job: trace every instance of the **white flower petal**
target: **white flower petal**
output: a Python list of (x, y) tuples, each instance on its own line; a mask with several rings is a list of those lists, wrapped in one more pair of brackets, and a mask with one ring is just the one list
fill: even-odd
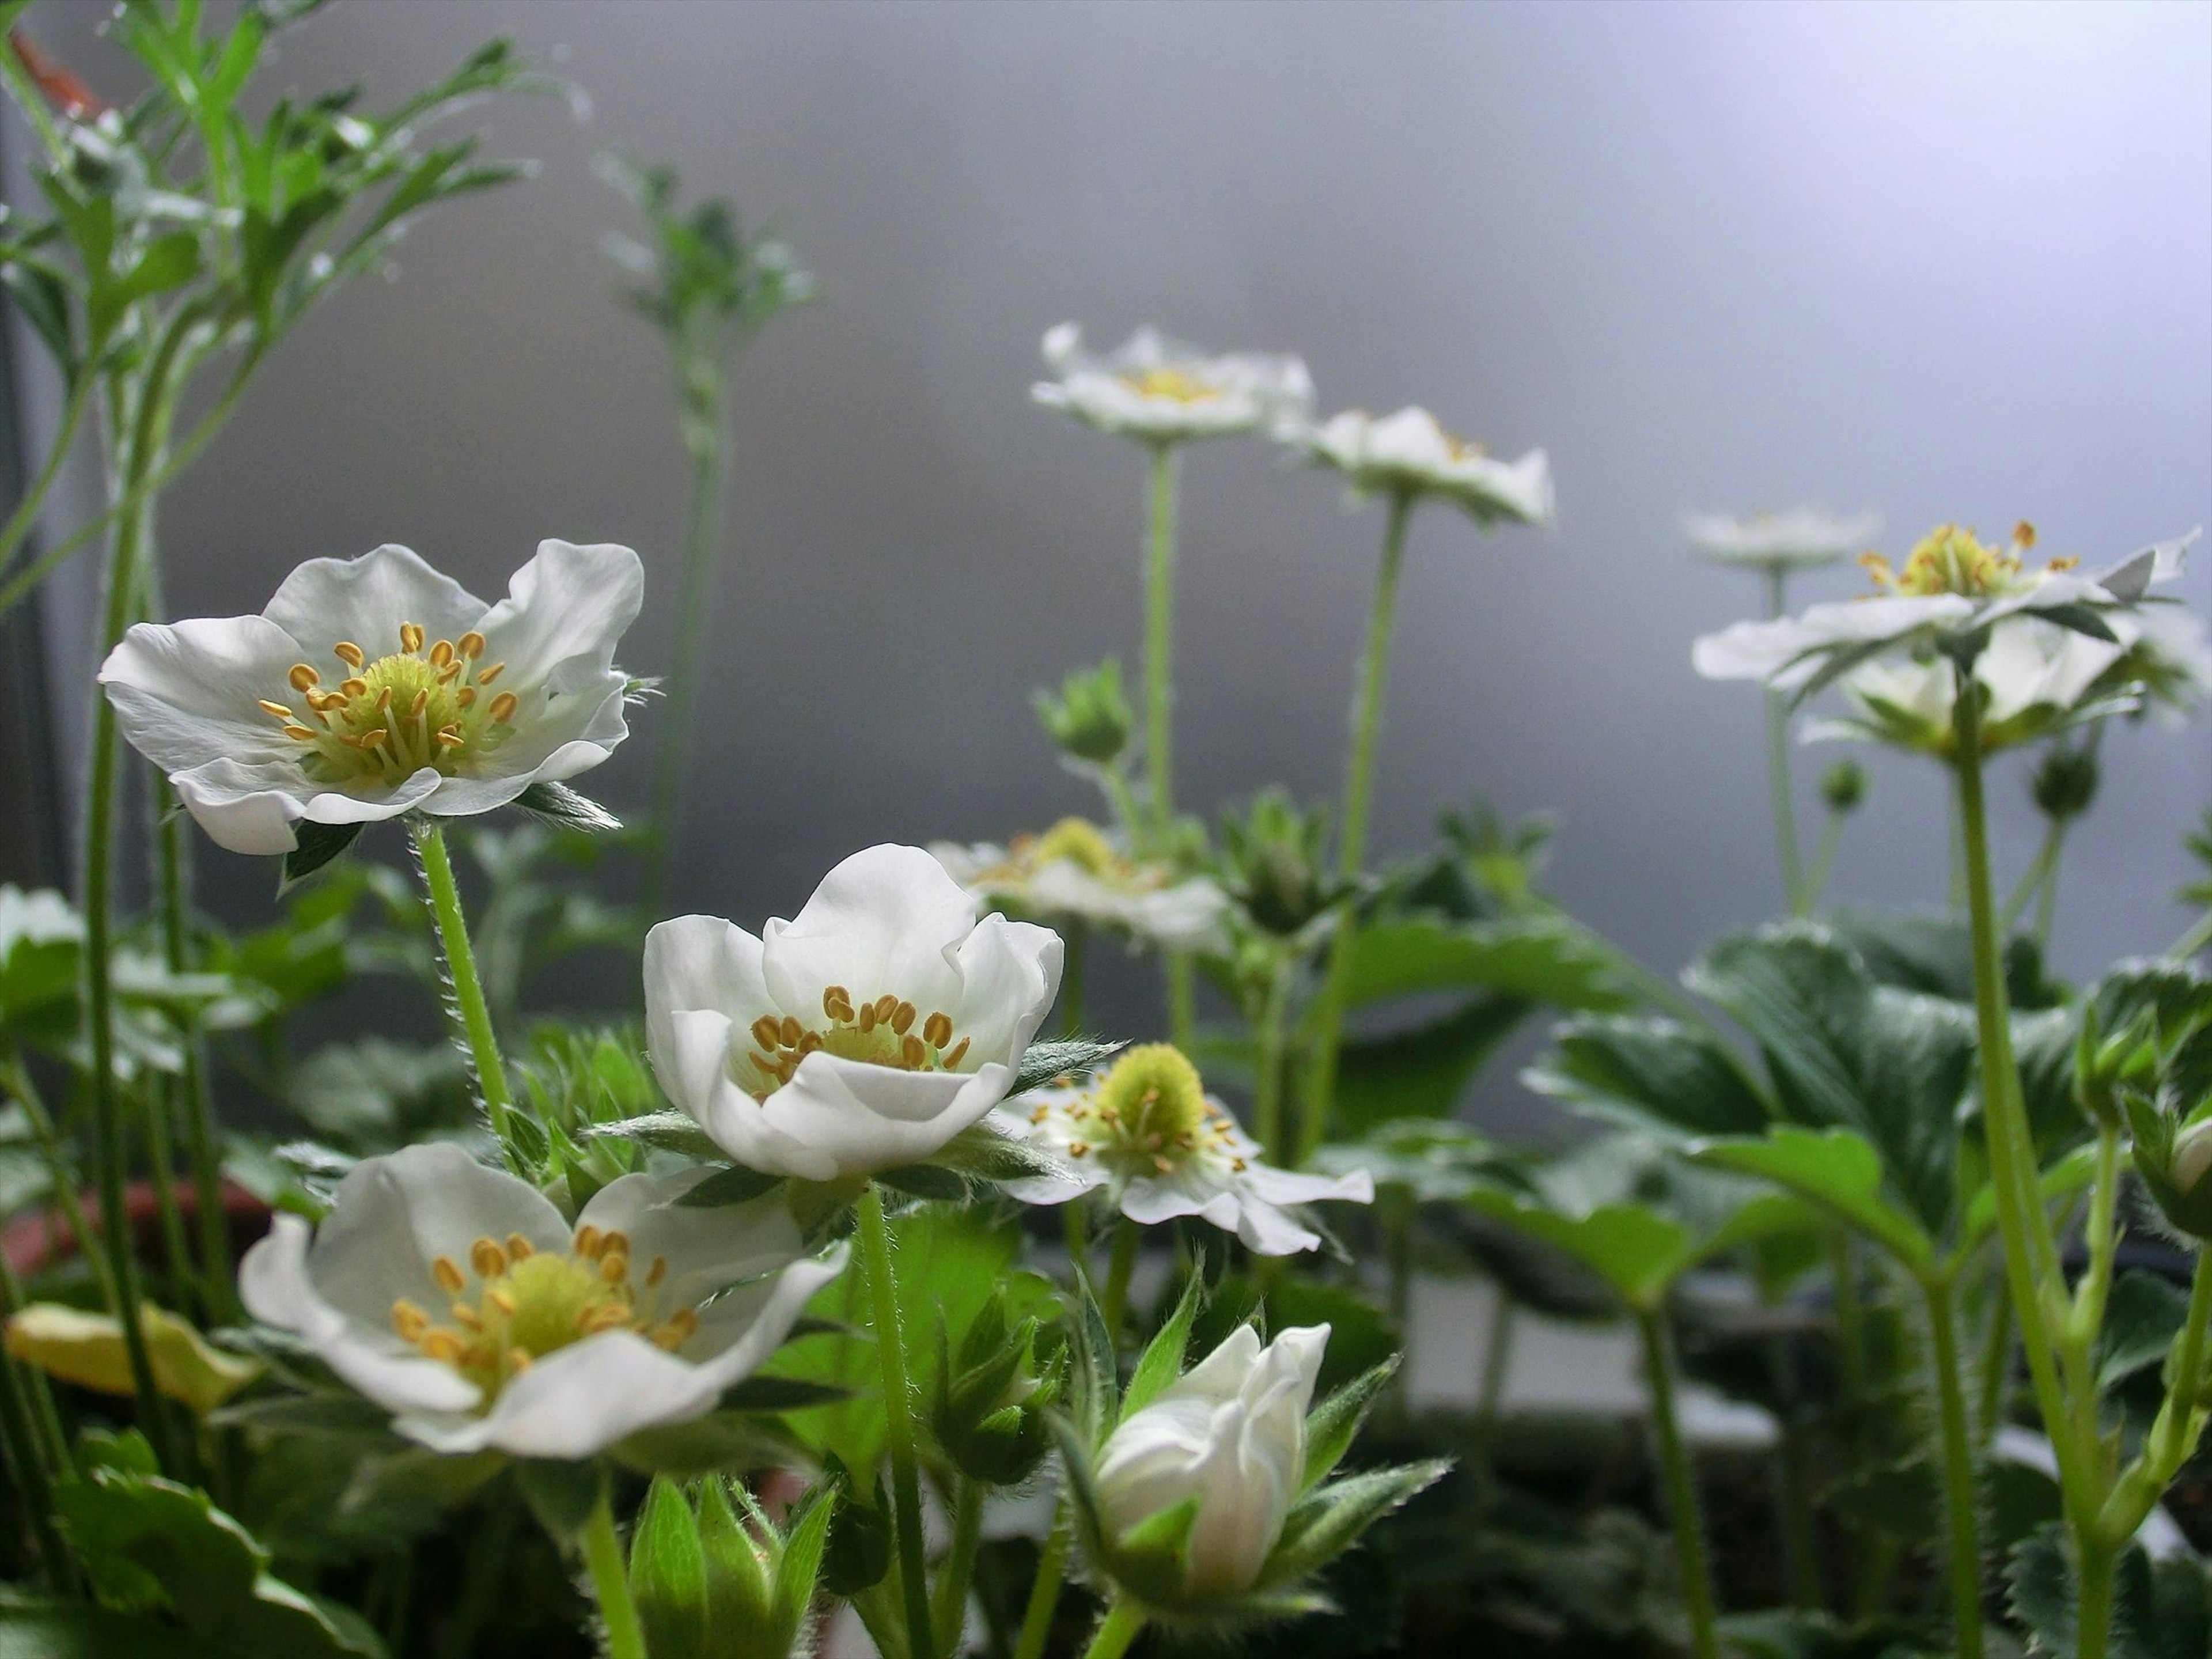
[(771, 919), (763, 929), (763, 975), (778, 1006), (806, 1019), (818, 1016), (823, 991), (841, 985), (854, 998), (866, 999), (893, 991), (925, 1013), (950, 1008), (957, 1000), (961, 982), (948, 955), (975, 928), (976, 903), (927, 853), (918, 848), (882, 844), (848, 856), (827, 874), (797, 917), (787, 922)]
[(1722, 514), (1690, 514), (1683, 516), (1681, 528), (1698, 556), (1713, 562), (1803, 568), (1833, 562), (1850, 556), (1868, 547), (1880, 530), (1880, 514), (1869, 512), (1840, 516), (1819, 507), (1800, 507), (1742, 517)]
[(296, 766), (296, 744), (258, 704), (260, 699), (287, 701), (293, 696), (285, 677), (301, 649), (285, 630), (258, 616), (132, 626), (104, 662), (99, 672), (124, 734), (134, 748), (166, 772), (189, 769), (222, 757), (248, 764), (278, 760)]
[(403, 545), (386, 544), (355, 559), (317, 558), (301, 564), (283, 582), (262, 614), (304, 647), (302, 656), (318, 667), (325, 667), (335, 643), (351, 641), (372, 659), (399, 649), (398, 629), (403, 621), (422, 624), (429, 638), (455, 639), (476, 625), (487, 609), (485, 604)]
[(965, 1128), (980, 1121), (1003, 1098), (1012, 1073), (995, 1062), (971, 1074), (908, 1071), (838, 1058), (819, 1050), (803, 1059), (789, 1083), (775, 1091), (758, 1108), (764, 1127), (833, 1163), (836, 1176), (868, 1175), (925, 1159)]
[(957, 1033), (974, 1043), (967, 1061), (994, 1060), (1017, 1069), (1022, 1055), (1057, 996), (1064, 960), (1064, 943), (1048, 929), (993, 915), (984, 917), (961, 944), (953, 956), (961, 988), (947, 1010)]
[(549, 538), (511, 578), (508, 596), (483, 615), (477, 629), (487, 637), (485, 660), (507, 663), (506, 686), (517, 691), (544, 687), (559, 696), (590, 692), (595, 702), (604, 695), (601, 684), (611, 668), (616, 644), (639, 613), (643, 597), (642, 562), (631, 549), (616, 544), (579, 545)]

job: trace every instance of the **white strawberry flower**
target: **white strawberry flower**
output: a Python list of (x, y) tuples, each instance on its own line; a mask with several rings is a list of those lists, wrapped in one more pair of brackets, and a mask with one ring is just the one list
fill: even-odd
[(1685, 514), (1680, 525), (1697, 556), (1711, 562), (1781, 570), (1813, 568), (1849, 558), (1864, 549), (1880, 529), (1880, 515), (1870, 512), (1841, 515), (1820, 507), (1804, 507), (1739, 516), (1706, 513)]
[(1358, 410), (1341, 412), (1318, 427), (1294, 422), (1279, 424), (1277, 436), (1311, 460), (1341, 471), (1355, 495), (1432, 495), (1458, 504), (1480, 523), (1516, 522), (1548, 527), (1556, 522), (1556, 495), (1546, 453), (1536, 449), (1511, 462), (1489, 454), (1481, 446), (1449, 431), (1427, 410), (1413, 405), (1382, 418)]
[(132, 626), (99, 672), (125, 738), (167, 775), (190, 813), (216, 842), (234, 852), (272, 855), (294, 849), (299, 823), (351, 825), (420, 812), (442, 817), (474, 815), (508, 804), (536, 783), (564, 781), (602, 763), (625, 737), (626, 676), (612, 663), (614, 647), (641, 607), (642, 566), (629, 548), (546, 541), (512, 579), (506, 599), (488, 605), (404, 547), (387, 544), (355, 560), (312, 559), (292, 571), (260, 615)]
[(1066, 322), (1047, 331), (1042, 350), (1052, 379), (1032, 386), (1034, 401), (1062, 411), (1098, 429), (1159, 444), (1241, 434), (1305, 418), (1310, 410), (1314, 390), (1304, 363), (1297, 356), (1249, 354), (1209, 355), (1147, 327), (1139, 329), (1117, 350), (1102, 356), (1084, 349), (1079, 326)]
[(1039, 836), (1018, 836), (1009, 844), (933, 842), (929, 850), (952, 878), (981, 900), (1040, 916), (1063, 917), (1117, 929), (1169, 952), (1224, 953), (1230, 947), (1225, 925), (1230, 900), (1217, 883), (1200, 875), (1178, 879), (1172, 865), (1132, 857), (1124, 836), (1105, 831), (1085, 819), (1068, 817)]
[(1052, 1160), (1054, 1173), (1005, 1182), (1003, 1189), (1024, 1202), (1053, 1206), (1102, 1189), (1119, 1213), (1143, 1225), (1194, 1216), (1237, 1237), (1255, 1254), (1278, 1257), (1318, 1248), (1323, 1240), (1297, 1218), (1293, 1206), (1319, 1201), (1372, 1202), (1373, 1180), (1364, 1170), (1331, 1177), (1280, 1170), (1262, 1162), (1262, 1152), (1218, 1100), (1206, 1094), (1195, 1066), (1171, 1044), (1149, 1044), (1127, 1050), (1108, 1070), (1085, 1082), (1055, 1085), (1024, 1095), (996, 1115), (996, 1126)]
[(914, 847), (880, 846), (852, 855), (830, 872), (793, 921), (769, 921), (759, 937), (721, 919), (694, 915), (660, 923), (647, 936), (644, 964), (649, 1055), (664, 1090), (733, 1160), (753, 1170), (819, 1182), (867, 1175), (924, 1160), (991, 1111), (1013, 1084), (1024, 1054), (1058, 993), (1062, 942), (1046, 928), (987, 915), (929, 854)]
[(843, 1249), (811, 1258), (787, 1208), (772, 1197), (719, 1207), (683, 1208), (675, 1201), (708, 1172), (696, 1170), (669, 1179), (624, 1175), (594, 1194), (573, 1226), (536, 1188), (442, 1142), (363, 1161), (345, 1176), (319, 1230), (297, 1215), (278, 1213), (270, 1235), (247, 1252), (239, 1273), (241, 1298), (255, 1319), (299, 1335), (345, 1382), (393, 1413), (396, 1431), (444, 1453), (499, 1449), (515, 1456), (576, 1461), (592, 1457), (639, 1430), (701, 1417), (779, 1348), (812, 1294), (842, 1268)]

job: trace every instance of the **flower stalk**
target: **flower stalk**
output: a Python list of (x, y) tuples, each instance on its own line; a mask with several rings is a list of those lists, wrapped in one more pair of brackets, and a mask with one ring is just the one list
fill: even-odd
[(875, 1334), (882, 1371), (892, 1484), (897, 1559), (910, 1653), (917, 1656), (933, 1653), (934, 1622), (929, 1598), (914, 1424), (914, 1402), (908, 1377), (888, 1226), (878, 1188), (870, 1182), (858, 1203), (857, 1217), (864, 1271), (872, 1296)]
[[(683, 788), (691, 744), (704, 632), (712, 605), (729, 455), (728, 418), (721, 396), (696, 390), (689, 396), (683, 434), (690, 463), (690, 483), (684, 534), (684, 561), (664, 720), (656, 748), (651, 811), (652, 836), (645, 890), (648, 911), (657, 915), (663, 912), (681, 817)], [(708, 375), (686, 375), (687, 389), (704, 383)]]
[(1654, 1435), (1677, 1553), (1686, 1610), (1691, 1626), (1692, 1648), (1698, 1659), (1719, 1659), (1716, 1602), (1694, 1478), (1679, 1420), (1671, 1352), (1662, 1309), (1638, 1308), (1635, 1316), (1644, 1351)]
[(1121, 1659), (1147, 1622), (1144, 1615), (1126, 1601), (1117, 1600), (1112, 1604), (1085, 1650), (1085, 1659)]
[[(1793, 915), (1802, 915), (1809, 909), (1811, 890), (1807, 883), (1796, 820), (1789, 747), (1789, 698), (1787, 693), (1770, 687), (1764, 693), (1770, 803), (1779, 854), (1781, 875), (1786, 903)], [(1765, 566), (1764, 574), (1769, 619), (1778, 620), (1787, 614), (1785, 569), (1779, 563)]]
[(448, 969), (448, 984), (483, 1103), (504, 1158), (512, 1160), (508, 1124), (512, 1103), (507, 1077), (477, 968), (463, 908), (441, 825), (418, 814), (410, 817), (410, 828), (434, 921)]
[(1960, 1659), (1980, 1659), (1984, 1651), (1980, 1572), (1981, 1569), (1972, 1444), (1964, 1398), (1953, 1283), (1946, 1273), (1923, 1276), (1921, 1287), (1930, 1331), (1930, 1363), (1934, 1370), (1938, 1409), (1938, 1449), (1948, 1537), (1947, 1572), (1953, 1603), (1955, 1652)]
[(1178, 447), (1170, 441), (1152, 445), (1148, 476), (1148, 526), (1145, 580), (1146, 634), (1144, 674), (1151, 852), (1156, 857), (1165, 854), (1173, 823), (1172, 667), (1175, 611), (1176, 526)]
[(603, 1484), (582, 1529), (580, 1541), (591, 1587), (600, 1613), (609, 1659), (647, 1659), (647, 1648), (642, 1626), (629, 1586), (623, 1551), (614, 1522), (608, 1497)]

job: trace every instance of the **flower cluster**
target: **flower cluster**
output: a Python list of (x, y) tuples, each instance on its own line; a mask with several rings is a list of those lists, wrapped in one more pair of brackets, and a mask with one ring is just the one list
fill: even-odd
[(934, 842), (929, 850), (950, 875), (978, 898), (1024, 913), (1108, 927), (1167, 951), (1223, 952), (1228, 945), (1224, 922), (1229, 901), (1218, 884), (1206, 876), (1179, 877), (1171, 864), (1133, 858), (1124, 838), (1079, 817), (1065, 817), (1039, 836), (1017, 836), (1008, 846)]

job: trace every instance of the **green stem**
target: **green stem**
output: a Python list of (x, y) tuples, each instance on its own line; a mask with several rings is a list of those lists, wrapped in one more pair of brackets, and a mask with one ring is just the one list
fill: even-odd
[(1777, 1404), (1778, 1436), (1773, 1468), (1776, 1510), (1780, 1522), (1784, 1576), (1792, 1604), (1810, 1610), (1822, 1606), (1823, 1595), (1815, 1522), (1812, 1505), (1807, 1440), (1788, 1340), (1784, 1334), (1770, 1336), (1765, 1345), (1768, 1370)]
[[(1991, 887), (1980, 747), (1980, 697), (1970, 663), (1957, 665), (1958, 691), (1954, 698), (1957, 793), (1974, 969), (1984, 1123), (2008, 1289), (2046, 1435), (2051, 1439), (2070, 1516), (2089, 1498), (2068, 1424), (2065, 1395), (2042, 1300), (2045, 1285), (2063, 1284), (2038, 1183), (2037, 1160), (2012, 1053), (2008, 1008)], [(2085, 1659), (2102, 1659), (2085, 1649)]]
[(728, 449), (727, 425), (718, 400), (710, 417), (686, 423), (692, 471), (684, 535), (685, 554), (665, 708), (656, 749), (651, 812), (652, 836), (645, 888), (647, 913), (662, 914), (679, 825), (684, 783), (691, 745), (703, 638), (711, 610), (722, 518), (722, 496)]
[[(1765, 693), (1765, 733), (1770, 800), (1786, 904), (1792, 915), (1804, 915), (1810, 907), (1796, 822), (1789, 747), (1789, 699), (1786, 693), (1771, 689)], [(1779, 565), (1769, 565), (1764, 571), (1769, 619), (1782, 617), (1786, 610), (1786, 573)]]
[(1152, 854), (1159, 857), (1167, 848), (1173, 822), (1172, 672), (1175, 594), (1176, 472), (1179, 450), (1174, 443), (1162, 442), (1152, 446), (1148, 477), (1148, 532), (1145, 580), (1146, 632), (1144, 671)]
[(1146, 818), (1138, 805), (1127, 776), (1120, 758), (1089, 770), (1097, 781), (1112, 812), (1132, 847), (1141, 850), (1148, 845), (1151, 839)]
[(958, 1479), (953, 1508), (954, 1533), (946, 1559), (940, 1566), (933, 1608), (938, 1644), (933, 1651), (951, 1657), (959, 1652), (981, 1535), (985, 1493), (981, 1484), (964, 1475)]
[(2077, 1644), (2075, 1651), (2080, 1659), (2100, 1659), (2110, 1645), (2116, 1588), (2117, 1552), (2077, 1540), (2075, 1567), (2077, 1592)]
[[(42, 508), (93, 404), (100, 380), (88, 369), (76, 374), (66, 398), (48, 455), (41, 471), (0, 531), (0, 571), (6, 571), (17, 550), (37, 524)], [(86, 360), (88, 365), (105, 349), (104, 343), (88, 347)]]
[(410, 818), (410, 827), (436, 927), (447, 962), (453, 999), (471, 1057), (478, 1087), (503, 1157), (513, 1160), (508, 1120), (512, 1103), (507, 1077), (476, 966), (464, 913), (441, 824), (419, 814)]
[(1920, 1281), (1931, 1334), (1931, 1363), (1935, 1370), (1938, 1409), (1939, 1452), (1948, 1539), (1947, 1570), (1952, 1594), (1954, 1629), (1954, 1653), (1961, 1659), (1979, 1659), (1984, 1650), (1981, 1578), (1981, 1551), (1978, 1527), (1972, 1437), (1964, 1400), (1952, 1284), (1947, 1276), (1931, 1275)]
[(870, 1184), (857, 1206), (858, 1229), (866, 1273), (873, 1300), (874, 1331), (883, 1376), (888, 1443), (892, 1470), (895, 1528), (910, 1655), (930, 1655), (933, 1626), (926, 1575), (926, 1558), (913, 1418), (914, 1403), (908, 1383), (888, 1226), (878, 1188)]
[(605, 1631), (608, 1659), (646, 1659), (647, 1649), (642, 1626), (629, 1590), (623, 1556), (606, 1492), (602, 1486), (580, 1536), (586, 1571)]
[(46, 1164), (57, 1205), (81, 1255), (93, 1273), (105, 1305), (120, 1322), (125, 1309), (117, 1296), (110, 1264), (84, 1213), (79, 1193), (79, 1176), (44, 1099), (19, 1056), (11, 1054), (0, 1062), (0, 1081), (22, 1108)]
[(1064, 949), (1063, 968), (1059, 995), (1061, 1035), (1071, 1039), (1080, 1035), (1083, 1027), (1085, 986), (1089, 927), (1082, 920), (1071, 918), (1060, 929)]
[(181, 1306), (190, 1306), (188, 1297), (193, 1277), (193, 1260), (176, 1196), (177, 1182), (170, 1130), (176, 1083), (171, 1079), (150, 1079), (143, 1116), (146, 1139), (146, 1154), (167, 1273), (167, 1293)]
[(1492, 1279), (1493, 1301), (1487, 1328), (1476, 1407), (1474, 1441), (1486, 1466), (1497, 1438), (1510, 1373), (1516, 1316), (1515, 1304), (1504, 1283)]
[[(1391, 495), (1353, 709), (1339, 853), (1339, 873), (1354, 882), (1364, 870), (1377, 744), (1399, 580), (1415, 495), (1402, 489)], [(1297, 1162), (1303, 1164), (1322, 1141), (1331, 1114), (1352, 945), (1357, 929), (1356, 903), (1347, 899), (1341, 907), (1331, 945), (1317, 1024)]]
[(1170, 1042), (1188, 1056), (1194, 1048), (1196, 1032), (1194, 963), (1188, 952), (1170, 953), (1165, 961), (1166, 1000)]
[(1993, 1438), (2006, 1413), (2006, 1388), (2009, 1378), (2012, 1338), (2011, 1309), (2000, 1265), (1989, 1296), (1990, 1302), (1984, 1334), (1981, 1367), (1978, 1430), (1984, 1446)]
[(1696, 1659), (1719, 1659), (1717, 1610), (1693, 1474), (1679, 1424), (1670, 1346), (1662, 1311), (1651, 1308), (1636, 1309), (1651, 1400), (1651, 1419), (1682, 1582), (1682, 1589)]
[(2189, 1308), (2169, 1359), (2166, 1395), (2138, 1456), (2117, 1485), (2100, 1515), (2095, 1530), (2099, 1547), (2115, 1550), (2131, 1539), (2164, 1491), (2196, 1450), (2208, 1415), (2201, 1405), (2209, 1342), (2212, 1340), (2212, 1256), (2200, 1249), (2194, 1272)]
[(2011, 934), (2029, 904), (2046, 887), (2048, 878), (2055, 866), (2063, 842), (2068, 822), (2063, 818), (2051, 818), (2037, 852), (2014, 889), (2001, 914), (1999, 930), (2001, 937)]
[(1846, 819), (1844, 814), (1831, 809), (1826, 816), (1811, 867), (1804, 880), (1802, 912), (1809, 915), (1816, 909), (1827, 890), (1839, 848)]
[(1101, 1315), (1109, 1337), (1118, 1340), (1126, 1312), (1128, 1287), (1141, 1244), (1142, 1229), (1138, 1224), (1123, 1216), (1117, 1221), (1105, 1286), (1101, 1302)]
[(2212, 908), (2208, 908), (2204, 915), (2179, 938), (2166, 954), (2171, 958), (2185, 962), (2212, 944)]
[(1014, 1659), (1042, 1659), (1065, 1582), (1066, 1570), (1074, 1539), (1072, 1504), (1064, 1493), (1055, 1510), (1054, 1525), (1043, 1546), (1014, 1652)]
[[(7, 1464), (27, 1511), (42, 1576), (57, 1589), (67, 1586), (68, 1560), (55, 1525), (52, 1500), (52, 1474), (31, 1406), (27, 1368), (20, 1369), (13, 1358), (0, 1352), (0, 1445), (4, 1445)], [(6, 1303), (0, 1311), (11, 1319), (17, 1309), (12, 1285), (0, 1277), (0, 1297)]]
[(1126, 1601), (1114, 1601), (1086, 1649), (1083, 1659), (1121, 1659), (1146, 1622), (1145, 1615)]
[(1254, 1105), (1254, 1133), (1268, 1161), (1280, 1165), (1285, 1160), (1285, 1150), (1282, 1120), (1284, 1054), (1291, 963), (1290, 953), (1277, 946), (1271, 948), (1272, 956), (1257, 1024)]

